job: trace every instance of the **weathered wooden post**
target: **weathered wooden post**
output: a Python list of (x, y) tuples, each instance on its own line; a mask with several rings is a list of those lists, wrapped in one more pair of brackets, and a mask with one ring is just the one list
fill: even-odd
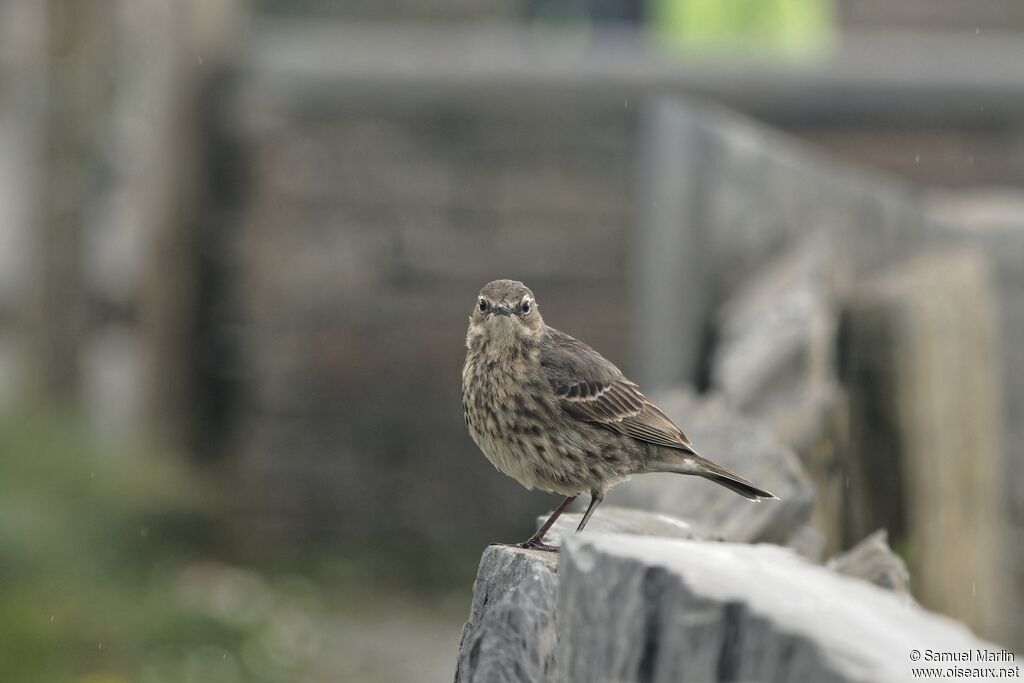
[(859, 455), (850, 465), (847, 495), (847, 542), (851, 542), (883, 525), (893, 531), (895, 546), (904, 548), (915, 576), (915, 592), (927, 606), (959, 617), (983, 634), (1001, 635), (997, 615), (1006, 596), (1001, 560), (1006, 535), (1003, 505), (999, 351), (994, 298), (985, 259), (975, 250), (929, 253), (893, 268), (853, 295), (845, 321), (844, 379), (850, 395), (850, 449)]

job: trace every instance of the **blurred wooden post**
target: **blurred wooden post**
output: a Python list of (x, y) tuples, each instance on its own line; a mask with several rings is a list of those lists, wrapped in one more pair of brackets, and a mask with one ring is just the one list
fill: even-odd
[(27, 381), (26, 358), (29, 346), (26, 325), (31, 306), (32, 288), (32, 243), (43, 204), (42, 170), (44, 135), (42, 124), (46, 90), (39, 85), (45, 82), (46, 56), (46, 6), (35, 0), (0, 0), (0, 414), (11, 408)]
[(203, 85), (220, 72), (233, 44), (240, 13), (236, 0), (181, 2), (174, 0), (133, 0), (124, 4), (120, 15), (125, 42), (123, 71), (126, 89), (134, 94), (121, 124), (119, 148), (125, 170), (123, 220), (144, 235), (136, 255), (140, 265), (138, 281), (134, 285), (139, 301), (139, 333), (145, 357), (141, 370), (144, 407), (148, 423), (163, 440), (192, 454), (209, 446), (204, 429), (214, 396), (202, 379), (216, 359), (211, 352), (211, 331), (203, 327), (203, 309), (217, 304), (204, 299), (210, 294), (202, 288), (204, 275), (218, 257), (211, 245), (219, 237), (209, 235), (210, 225), (220, 219), (215, 192), (224, 190), (211, 175), (211, 168), (223, 165), (223, 159), (204, 158), (204, 107), (213, 105), (203, 100)]
[(1018, 617), (1024, 612), (1024, 289), (1024, 195), (1013, 191), (990, 190), (971, 193), (949, 193), (932, 199), (931, 208), (935, 223), (933, 230), (942, 240), (975, 245), (984, 250), (991, 262), (998, 303), (1001, 359), (1003, 443), (1005, 456), (1002, 476), (1003, 490), (1006, 494), (1011, 538), (1005, 544), (1004, 562), (1011, 584), (1005, 600), (1007, 621), (1002, 628), (1009, 635), (1002, 641), (1019, 648), (1024, 642), (1024, 621)]
[(0, 213), (0, 238), (12, 247), (0, 259), (0, 396), (16, 393), (8, 366), (27, 365), (23, 384), (42, 400), (80, 411), (103, 434), (137, 435), (149, 424), (178, 444), (189, 437), (208, 393), (198, 386), (198, 339), (196, 271), (207, 255), (196, 242), (198, 204), (207, 196), (198, 156), (202, 144), (200, 87), (207, 75), (219, 72), (231, 47), (239, 14), (237, 1), (100, 0), (96, 2), (0, 0), (0, 19), (19, 34), (2, 46), (0, 71), (18, 76), (3, 83), (5, 102), (0, 111), (0, 149), (13, 148), (17, 173), (0, 168), (0, 182), (9, 175), (18, 182), (7, 184), (16, 197)]
[[(134, 286), (140, 301), (140, 337), (146, 355), (141, 370), (146, 390), (143, 401), (150, 425), (162, 439), (180, 446), (182, 433), (189, 421), (188, 407), (192, 393), (194, 344), (191, 336), (195, 294), (194, 208), (196, 161), (195, 99), (192, 84), (196, 57), (186, 55), (189, 39), (189, 10), (195, 3), (144, 0), (124, 5), (120, 18), (125, 36), (124, 85), (135, 93), (120, 127), (118, 146), (123, 166), (136, 171), (122, 178), (124, 186), (123, 222), (140, 227), (145, 236), (137, 255), (141, 267)], [(146, 123), (139, 126), (139, 113)], [(131, 63), (146, 65), (141, 70)]]
[(915, 579), (913, 590), (925, 605), (963, 620), (984, 635), (1000, 638), (999, 611), (1005, 607), (1001, 558), (1004, 529), (1000, 478), (1002, 453), (999, 399), (999, 358), (994, 297), (985, 260), (976, 250), (929, 253), (893, 268), (854, 295), (845, 320), (844, 381), (849, 390), (851, 452), (858, 456), (849, 469), (847, 542), (854, 542), (882, 525), (893, 530), (894, 546), (907, 552)]
[(113, 17), (115, 4), (112, 0), (82, 3), (71, 0), (49, 0), (43, 4), (46, 24), (45, 76), (41, 85), (46, 91), (41, 145), (43, 188), (38, 197), (39, 219), (35, 226), (32, 259), (34, 280), (30, 297), (30, 356), (35, 388), (49, 401), (72, 406), (80, 391), (80, 344), (88, 314), (87, 292), (82, 279), (81, 259), (84, 217), (93, 206), (99, 186), (101, 153), (112, 88), (110, 80), (115, 34)]
[[(182, 140), (167, 142), (165, 121), (186, 104), (164, 74), (176, 64), (164, 46), (180, 41), (181, 22), (174, 20), (188, 4), (157, 0), (143, 2), (50, 0), (40, 4), (46, 27), (40, 149), (42, 183), (37, 197), (38, 217), (33, 234), (28, 320), (31, 389), (47, 402), (80, 411), (102, 434), (138, 434), (144, 415), (142, 358), (162, 355), (146, 347), (139, 334), (147, 304), (142, 283), (154, 269), (144, 262), (158, 225), (153, 215), (167, 217), (181, 233), (182, 203), (170, 169), (185, 146)], [(184, 373), (178, 372), (157, 390), (171, 396)], [(175, 277), (175, 287), (187, 292), (185, 268)]]
[(694, 382), (697, 378), (709, 306), (704, 265), (706, 261), (703, 226), (701, 218), (701, 137), (688, 105), (665, 97), (647, 106), (640, 121), (636, 195), (638, 223), (634, 236), (632, 261), (633, 365), (637, 381), (651, 393)]

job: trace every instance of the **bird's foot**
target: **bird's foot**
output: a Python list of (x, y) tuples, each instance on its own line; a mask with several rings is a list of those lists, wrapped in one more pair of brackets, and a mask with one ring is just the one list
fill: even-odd
[(499, 543), (491, 544), (507, 547), (511, 547), (523, 549), (535, 550), (549, 552), (558, 552), (560, 547), (552, 546), (544, 543), (539, 539), (531, 538), (526, 541), (518, 543)]

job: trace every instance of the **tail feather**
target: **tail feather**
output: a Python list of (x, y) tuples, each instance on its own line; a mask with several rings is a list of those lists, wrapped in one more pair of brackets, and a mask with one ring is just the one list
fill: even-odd
[(701, 476), (721, 485), (746, 498), (755, 502), (760, 502), (764, 500), (777, 499), (774, 494), (758, 488), (752, 484), (738, 477), (710, 473)]
[(779, 499), (774, 494), (759, 488), (739, 475), (694, 453), (679, 453), (678, 460), (671, 462), (660, 461), (649, 464), (649, 471), (672, 472), (699, 476), (714, 482), (750, 500), (757, 502), (764, 500)]

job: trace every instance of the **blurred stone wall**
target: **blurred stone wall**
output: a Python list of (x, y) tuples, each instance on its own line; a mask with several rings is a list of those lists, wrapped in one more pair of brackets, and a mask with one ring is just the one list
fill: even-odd
[(409, 542), (477, 542), (512, 534), (542, 503), (493, 470), (468, 437), (462, 420), (460, 383), (467, 319), (481, 285), (500, 277), (521, 279), (533, 287), (547, 321), (587, 340), (612, 358), (624, 360), (628, 338), (627, 281), (631, 115), (627, 109), (565, 107), (532, 101), (511, 109), (476, 105), (323, 104), (314, 81), (304, 95), (291, 83), (286, 95), (256, 74), (241, 95), (251, 118), (245, 140), (252, 186), (237, 237), (237, 277), (229, 296), (236, 306), (241, 372), (237, 450), (261, 519), (271, 526), (364, 542), (384, 532)]
[(959, 188), (993, 185), (1024, 185), (1024, 126), (1019, 122), (1008, 125), (1004, 122), (985, 122), (983, 118), (973, 124), (953, 127), (947, 124), (931, 124), (914, 121), (890, 122), (837, 121), (828, 125), (784, 126), (787, 131), (805, 139), (839, 158), (855, 160), (875, 168), (886, 170), (924, 185)]

